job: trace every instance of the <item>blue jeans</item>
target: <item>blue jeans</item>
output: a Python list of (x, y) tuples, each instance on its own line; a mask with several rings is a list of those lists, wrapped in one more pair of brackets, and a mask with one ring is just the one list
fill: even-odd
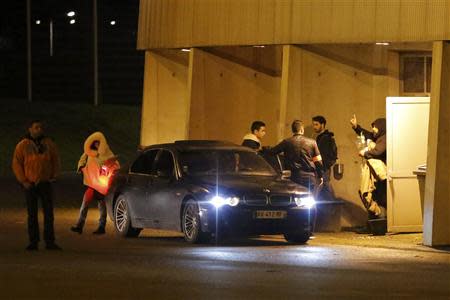
[(77, 223), (77, 227), (83, 228), (85, 224), (86, 218), (88, 213), (89, 205), (92, 201), (92, 200), (96, 199), (98, 203), (98, 207), (100, 214), (99, 223), (99, 227), (106, 227), (106, 219), (107, 215), (105, 202), (104, 200), (104, 196), (92, 188), (88, 186), (83, 197), (83, 201), (80, 210), (79, 218)]

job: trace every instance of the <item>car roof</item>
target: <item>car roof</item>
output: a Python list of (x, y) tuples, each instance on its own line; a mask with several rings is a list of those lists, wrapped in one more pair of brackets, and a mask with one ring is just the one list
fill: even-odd
[(163, 148), (173, 150), (181, 151), (204, 150), (236, 150), (250, 152), (255, 151), (247, 147), (241, 146), (228, 141), (214, 140), (179, 140), (172, 143), (167, 143), (148, 146), (142, 149), (142, 151), (145, 151), (153, 149)]

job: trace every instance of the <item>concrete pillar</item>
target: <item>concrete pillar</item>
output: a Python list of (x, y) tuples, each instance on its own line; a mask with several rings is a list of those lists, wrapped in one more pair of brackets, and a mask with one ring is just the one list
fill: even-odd
[(427, 171), (425, 189), (423, 236), (423, 243), (428, 246), (435, 246), (450, 245), (450, 163), (450, 84), (450, 43), (442, 41), (438, 41), (433, 43), (433, 55), (429, 125), (428, 144)]
[(145, 57), (145, 62), (144, 85), (141, 122), (141, 145), (144, 146), (160, 143), (166, 143), (187, 138), (187, 129), (189, 117), (188, 74), (188, 55), (176, 50), (157, 53), (151, 51), (147, 51)]

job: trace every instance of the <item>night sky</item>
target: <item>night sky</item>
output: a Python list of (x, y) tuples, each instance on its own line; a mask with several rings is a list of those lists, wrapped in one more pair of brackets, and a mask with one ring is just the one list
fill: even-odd
[[(94, 58), (93, 53), (94, 46), (92, 1), (57, 1), (49, 0), (41, 1), (31, 0), (31, 33), (33, 102), (49, 101), (89, 103), (93, 101)], [(99, 90), (100, 103), (138, 104), (141, 100), (144, 65), (144, 52), (136, 50), (137, 26), (140, 1), (98, 0), (98, 50)], [(0, 101), (15, 99), (27, 99), (27, 53), (26, 0), (4, 2), (0, 3)], [(53, 56), (50, 52), (50, 19), (53, 23)], [(66, 16), (69, 11), (74, 11), (76, 16), (70, 17)]]

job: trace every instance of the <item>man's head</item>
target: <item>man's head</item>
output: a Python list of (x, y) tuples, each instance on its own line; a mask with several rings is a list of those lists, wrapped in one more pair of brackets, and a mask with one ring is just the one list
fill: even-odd
[(301, 120), (294, 120), (291, 126), (292, 132), (294, 134), (304, 134), (304, 129), (303, 124)]
[(319, 115), (312, 118), (312, 125), (313, 129), (316, 133), (320, 133), (324, 131), (326, 126), (326, 120), (323, 116)]
[(38, 120), (33, 120), (29, 123), (28, 130), (28, 131), (31, 137), (34, 138), (38, 138), (42, 136), (44, 132), (43, 124), (42, 121)]
[(266, 134), (266, 126), (264, 122), (260, 121), (254, 121), (251, 126), (251, 132), (260, 139)]
[(384, 135), (386, 132), (386, 119), (384, 118), (378, 118), (380, 119), (376, 119), (371, 125), (373, 134), (374, 134), (374, 137), (378, 137)]

